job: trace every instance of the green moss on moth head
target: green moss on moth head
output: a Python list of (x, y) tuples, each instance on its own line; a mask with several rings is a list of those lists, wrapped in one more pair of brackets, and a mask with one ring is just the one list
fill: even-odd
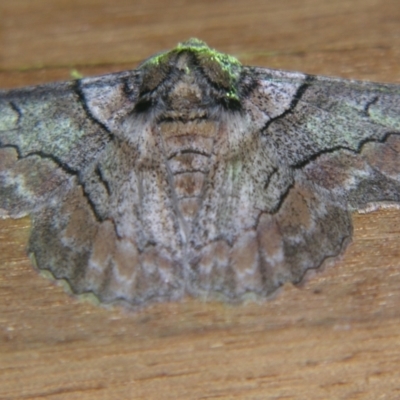
[[(235, 100), (239, 100), (237, 89), (237, 81), (239, 77), (241, 69), (241, 63), (234, 57), (217, 51), (207, 46), (207, 44), (198, 39), (193, 38), (178, 44), (175, 48), (168, 52), (162, 53), (155, 56), (146, 61), (141, 67), (142, 68), (151, 70), (155, 80), (152, 84), (156, 85), (157, 77), (163, 74), (173, 66), (177, 66), (177, 59), (181, 54), (188, 53), (192, 55), (196, 60), (203, 73), (214, 83), (219, 87), (225, 89), (227, 98)], [(187, 73), (191, 73), (191, 66), (186, 63), (182, 68)]]
[(178, 44), (176, 48), (171, 51), (179, 52), (189, 51), (195, 54), (206, 57), (213, 62), (219, 65), (220, 68), (225, 71), (229, 74), (235, 74), (237, 69), (241, 67), (241, 63), (234, 57), (227, 54), (221, 53), (211, 48), (204, 42), (196, 38), (192, 38), (185, 42)]

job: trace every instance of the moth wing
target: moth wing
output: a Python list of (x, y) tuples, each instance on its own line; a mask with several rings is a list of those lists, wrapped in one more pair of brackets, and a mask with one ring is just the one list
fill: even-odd
[[(16, 217), (30, 214), (33, 226), (29, 244), (29, 252), (33, 253), (39, 268), (51, 271), (56, 278), (66, 279), (76, 293), (92, 291), (104, 301), (123, 300), (140, 302), (141, 298), (152, 296), (161, 280), (159, 273), (153, 271), (154, 277), (135, 294), (135, 288), (146, 279), (134, 268), (147, 263), (155, 269), (150, 252), (145, 252), (145, 259), (139, 260), (137, 237), (130, 240), (118, 236), (115, 205), (121, 195), (121, 184), (132, 171), (120, 165), (115, 138), (124, 121), (135, 105), (136, 85), (136, 71), (64, 83), (60, 83), (0, 92), (0, 204), (1, 214)], [(134, 159), (135, 153), (129, 155)]]
[[(84, 187), (93, 185), (93, 172), (94, 166), (112, 139), (110, 132), (88, 112), (86, 104), (81, 94), (78, 81), (73, 82), (58, 83), (8, 91), (0, 92), (0, 145), (3, 153), (1, 179), (2, 194), (0, 207), (8, 210), (11, 215), (20, 215), (42, 207), (59, 187), (68, 186), (72, 178)], [(98, 194), (102, 199), (105, 194), (104, 185), (97, 185)]]
[(400, 161), (398, 156), (400, 143), (400, 85), (382, 84), (333, 78), (286, 74), (279, 71), (269, 71), (264, 73), (260, 70), (260, 88), (278, 84), (283, 86), (292, 82), (293, 87), (298, 87), (289, 106), (285, 111), (266, 122), (260, 132), (266, 137), (266, 145), (274, 147), (283, 168), (288, 168), (300, 177), (302, 171), (307, 173), (306, 179), (314, 185), (330, 191), (330, 196), (339, 199), (352, 210), (365, 207), (372, 202), (399, 202)]
[[(400, 86), (320, 77), (312, 77), (300, 74), (257, 69), (260, 89), (276, 93), (287, 93), (291, 87), (292, 98), (279, 113), (272, 113), (278, 106), (274, 103), (272, 109), (264, 106), (263, 112), (270, 116), (260, 130), (266, 147), (273, 148), (277, 157), (274, 171), (267, 177), (266, 191), (272, 193), (266, 198), (275, 200), (268, 203), (258, 222), (257, 229), (259, 253), (267, 288), (272, 290), (286, 281), (299, 282), (307, 270), (320, 267), (325, 261), (339, 255), (350, 241), (352, 230), (350, 211), (364, 208), (373, 203), (388, 202), (400, 206)], [(252, 97), (257, 100), (257, 88)]]

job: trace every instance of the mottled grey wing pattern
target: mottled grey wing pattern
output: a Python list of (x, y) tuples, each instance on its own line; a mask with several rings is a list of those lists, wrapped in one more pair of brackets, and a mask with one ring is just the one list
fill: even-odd
[[(115, 148), (115, 137), (107, 125), (127, 111), (133, 109), (135, 93), (128, 90), (126, 81), (135, 81), (135, 73), (126, 72), (106, 76), (98, 82), (94, 79), (89, 79), (93, 92), (100, 87), (106, 88), (98, 100), (108, 105), (108, 111), (114, 115), (103, 123), (95, 118), (88, 109), (81, 87), (87, 80), (52, 84), (0, 92), (0, 213), (16, 218), (28, 214), (32, 215), (33, 225), (28, 251), (33, 253), (38, 267), (52, 271), (55, 277), (67, 279), (77, 293), (92, 290), (85, 273), (93, 250), (93, 246), (103, 223), (110, 218), (111, 183), (105, 177), (112, 165)], [(119, 170), (120, 177), (123, 181), (124, 171)], [(118, 107), (118, 113), (113, 113), (113, 107)]]
[(276, 160), (273, 171), (269, 173), (263, 189), (269, 199), (264, 204), (269, 206), (260, 215), (256, 228), (259, 257), (267, 276), (266, 283), (271, 289), (286, 281), (299, 282), (307, 269), (319, 267), (325, 259), (339, 255), (348, 243), (352, 233), (350, 212), (380, 202), (400, 204), (400, 86), (310, 76), (255, 68), (249, 68), (247, 73), (260, 82), (249, 98), (252, 108), (255, 103), (264, 115), (270, 115), (276, 104), (266, 104), (267, 94), (274, 86), (275, 96), (284, 98), (288, 87), (297, 88), (288, 107), (265, 121), (260, 131), (263, 138), (263, 146), (273, 154)]
[(75, 293), (92, 292), (105, 302), (124, 301), (133, 304), (179, 298), (186, 294), (219, 297), (234, 301), (252, 294), (267, 296), (285, 282), (299, 282), (307, 270), (320, 267), (326, 259), (339, 255), (351, 238), (352, 230), (350, 212), (378, 202), (400, 203), (400, 88), (395, 86), (308, 76), (303, 74), (240, 66), (237, 60), (208, 48), (202, 41), (190, 40), (171, 51), (151, 58), (135, 71), (0, 93), (0, 212), (15, 218), (30, 213), (34, 222), (28, 251), (34, 254), (39, 268), (48, 269), (58, 278), (67, 279)]

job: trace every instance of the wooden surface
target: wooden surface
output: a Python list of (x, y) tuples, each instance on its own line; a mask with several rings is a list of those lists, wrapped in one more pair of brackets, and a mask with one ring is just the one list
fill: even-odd
[[(311, 277), (299, 288), (287, 285), (272, 301), (235, 306), (189, 300), (180, 303), (162, 304), (134, 313), (119, 308), (107, 309), (68, 295), (61, 286), (41, 276), (32, 266), (24, 251), (29, 233), (29, 219), (0, 221), (0, 399), (365, 399), (398, 399), (400, 394), (400, 212), (392, 210), (354, 216), (355, 236), (343, 259), (333, 267)], [(400, 83), (400, 9), (398, 0), (284, 0), (202, 1), (112, 0), (2, 0), (0, 4), (0, 87), (7, 88), (69, 78), (73, 67), (84, 75), (109, 72), (133, 67), (141, 60), (192, 36), (199, 37), (218, 49), (236, 55), (243, 63), (322, 74)]]

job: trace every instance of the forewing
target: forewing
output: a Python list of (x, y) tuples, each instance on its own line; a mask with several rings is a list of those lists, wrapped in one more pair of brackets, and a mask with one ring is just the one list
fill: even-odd
[[(390, 201), (399, 202), (398, 186), (400, 170), (398, 155), (398, 146), (400, 131), (400, 86), (329, 78), (304, 76), (300, 78), (282, 74), (274, 78), (270, 76), (266, 79), (260, 78), (261, 86), (266, 85), (293, 81), (293, 86), (300, 87), (294, 95), (289, 108), (265, 124), (262, 129), (262, 134), (267, 140), (268, 145), (275, 148), (282, 166), (295, 171), (308, 170), (307, 180), (336, 193), (352, 209), (364, 207), (371, 202)], [(303, 82), (301, 86), (296, 83), (299, 79)]]
[[(87, 114), (85, 107), (74, 82), (46, 85), (0, 93), (0, 147), (2, 154), (2, 159), (0, 208), (6, 209), (12, 216), (25, 214), (40, 208), (50, 200), (54, 194), (62, 189), (67, 190), (74, 181), (83, 185), (88, 193), (88, 186), (96, 186), (97, 198), (104, 200), (106, 193), (101, 182), (93, 177), (94, 165), (111, 139), (110, 134), (96, 121)], [(95, 212), (106, 213), (99, 201), (93, 196), (87, 201), (98, 203), (99, 209)]]

